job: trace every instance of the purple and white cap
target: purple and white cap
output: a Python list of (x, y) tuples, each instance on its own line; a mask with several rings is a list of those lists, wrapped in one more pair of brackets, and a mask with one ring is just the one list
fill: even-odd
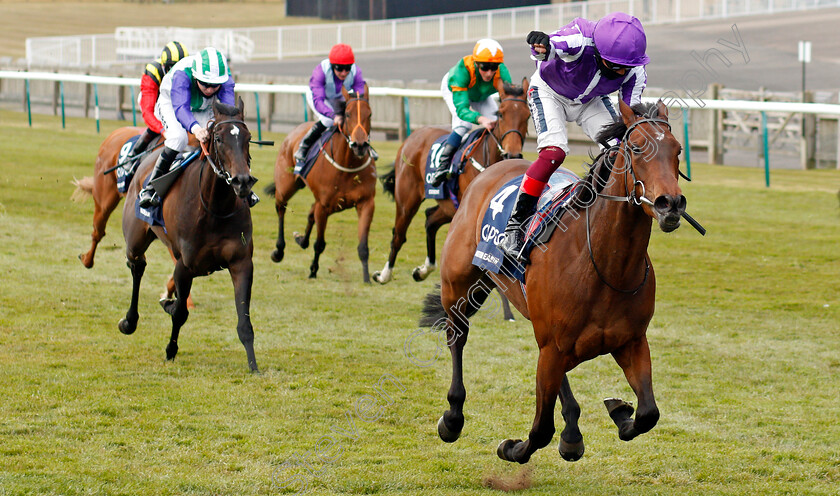
[(648, 64), (650, 60), (646, 53), (646, 35), (639, 19), (626, 13), (616, 12), (607, 15), (598, 21), (594, 29), (593, 38), (595, 46), (603, 59), (616, 64), (628, 66), (640, 66)]

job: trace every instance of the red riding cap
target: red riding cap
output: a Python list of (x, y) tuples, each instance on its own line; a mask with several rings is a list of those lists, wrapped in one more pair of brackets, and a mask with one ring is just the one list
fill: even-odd
[(331, 64), (353, 64), (355, 61), (354, 55), (351, 47), (347, 44), (339, 43), (332, 47), (329, 53), (329, 60)]

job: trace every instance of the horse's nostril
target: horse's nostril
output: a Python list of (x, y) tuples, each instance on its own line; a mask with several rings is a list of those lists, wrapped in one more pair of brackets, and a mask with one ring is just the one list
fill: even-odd
[(668, 197), (663, 195), (656, 198), (654, 204), (654, 208), (659, 211), (666, 211), (670, 209), (670, 202)]

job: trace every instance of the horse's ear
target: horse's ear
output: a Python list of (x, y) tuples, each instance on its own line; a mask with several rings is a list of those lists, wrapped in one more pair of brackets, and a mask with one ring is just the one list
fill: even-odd
[(660, 98), (657, 102), (656, 105), (658, 116), (659, 117), (667, 121), (668, 119), (668, 109), (667, 107)]
[(237, 104), (236, 106), (242, 116), (244, 116), (244, 102), (241, 96), (238, 96), (237, 100)]
[(619, 108), (624, 124), (628, 126), (635, 122), (636, 118), (634, 111), (632, 110), (630, 106), (626, 104), (622, 98), (619, 98)]
[(529, 82), (527, 78), (525, 77), (523, 77), (522, 82), (522, 86), (524, 94), (527, 97), (529, 86)]
[(341, 90), (341, 91), (345, 101), (347, 101), (350, 97), (349, 93), (345, 86), (342, 83)]
[(500, 77), (496, 79), (495, 83), (495, 87), (498, 93), (499, 93), (500, 99), (504, 99), (506, 95), (505, 91), (504, 90), (504, 84), (501, 78)]
[(217, 116), (221, 113), (220, 112), (218, 105), (219, 103), (218, 98), (214, 95), (212, 99), (212, 108), (215, 115)]
[(363, 92), (363, 96), (366, 101), (369, 101), (369, 88), (367, 82), (365, 82)]

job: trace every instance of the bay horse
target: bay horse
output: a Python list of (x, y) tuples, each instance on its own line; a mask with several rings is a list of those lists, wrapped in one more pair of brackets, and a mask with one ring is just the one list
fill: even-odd
[(237, 107), (213, 101), (214, 118), (208, 126), (209, 140), (200, 158), (185, 168), (163, 199), (162, 210), (165, 227), (151, 226), (135, 216), (135, 203), (144, 178), (150, 174), (154, 165), (154, 160), (144, 160), (128, 190), (123, 215), (123, 232), (126, 243), (126, 256), (132, 276), (132, 293), (130, 306), (124, 319), (119, 322), (119, 330), (126, 335), (135, 332), (138, 320), (138, 302), (140, 283), (146, 266), (145, 251), (157, 237), (169, 248), (177, 260), (174, 271), (175, 300), (163, 305), (172, 318), (171, 338), (166, 348), (166, 359), (173, 360), (177, 353), (179, 332), (189, 315), (184, 295), (188, 295), (194, 278), (227, 268), (234, 286), (235, 305), (238, 317), (237, 334), (245, 348), (249, 367), (252, 372), (258, 372), (253, 346), (254, 334), (250, 318), (250, 305), (253, 276), (253, 257), (252, 221), (248, 201), (255, 178), (251, 176), (249, 147), (250, 133), (243, 119), (244, 105), (240, 97)]
[[(425, 198), (425, 166), (433, 143), (440, 137), (452, 131), (439, 127), (423, 127), (410, 135), (401, 146), (392, 171), (383, 176), (383, 186), (386, 192), (393, 194), (396, 207), (396, 216), (388, 260), (382, 270), (373, 274), (373, 280), (383, 285), (391, 280), (397, 255), (406, 240), (407, 229)], [(523, 78), (521, 86), (498, 84), (497, 89), (500, 101), (497, 124), (492, 133), (485, 132), (475, 144), (474, 152), (458, 179), (458, 198), (459, 202), (467, 187), (479, 173), (502, 159), (521, 158), (529, 120), (531, 116), (525, 96), (529, 88), (527, 78)], [(456, 211), (456, 204), (449, 198), (436, 200), (437, 204), (425, 210), (425, 221), (427, 257), (423, 265), (413, 268), (412, 275), (415, 281), (425, 280), (436, 268), (436, 235), (440, 227), (450, 222)], [(506, 316), (509, 312), (508, 302), (505, 302)]]
[(358, 239), (357, 253), (362, 264), (364, 283), (370, 283), (368, 264), (368, 235), (375, 208), (376, 173), (375, 162), (370, 153), (371, 109), (368, 98), (368, 88), (366, 84), (362, 95), (350, 94), (345, 87), (341, 89), (346, 103), (343, 123), (325, 144), (305, 180), (293, 173), (295, 162), (293, 155), (300, 141), (314, 123), (308, 122), (300, 125), (287, 135), (280, 148), (274, 171), (275, 187), (275, 206), (278, 217), (278, 236), (275, 249), (270, 256), (273, 262), (281, 262), (285, 251), (284, 222), (287, 204), (296, 192), (307, 185), (312, 192), (316, 200), (310, 210), (304, 235), (294, 233), (294, 239), (302, 249), (308, 247), (313, 226), (317, 227), (314, 256), (310, 269), (309, 278), (316, 278), (319, 267), (319, 259), (325, 248), (325, 232), (328, 216), (354, 206), (358, 217)]
[[(93, 177), (85, 177), (76, 182), (77, 191), (92, 195), (94, 204), (93, 229), (91, 236), (91, 245), (88, 251), (79, 255), (80, 260), (84, 267), (89, 269), (93, 267), (96, 250), (100, 241), (104, 238), (106, 231), (106, 226), (111, 214), (115, 210), (124, 194), (120, 192), (117, 186), (117, 175), (114, 168), (121, 154), (121, 150), (129, 139), (142, 133), (145, 128), (141, 127), (128, 126), (119, 128), (111, 132), (101, 144), (95, 160)], [(171, 276), (167, 281), (165, 292), (161, 296), (166, 299), (171, 298), (174, 292), (174, 281)], [(163, 144), (162, 136), (151, 142), (146, 151), (147, 156)], [(197, 146), (198, 142), (190, 134), (190, 145)], [(187, 304), (192, 307), (192, 301), (190, 297)]]
[(450, 407), (438, 421), (438, 434), (445, 443), (457, 441), (464, 424), (463, 406), (466, 393), (463, 382), (462, 359), (469, 328), (468, 318), (479, 309), (492, 287), (498, 287), (532, 323), (539, 350), (536, 377), (536, 415), (527, 440), (507, 439), (498, 446), (497, 455), (504, 460), (526, 463), (535, 451), (550, 443), (555, 432), (554, 413), (556, 398), (560, 397), (565, 424), (559, 446), (560, 455), (567, 461), (577, 461), (584, 453), (583, 438), (578, 426), (580, 408), (572, 393), (566, 373), (583, 362), (608, 353), (613, 355), (638, 399), (637, 414), (629, 403), (613, 397), (604, 401), (610, 416), (618, 428), (620, 439), (627, 441), (654, 428), (660, 415), (653, 395), (650, 352), (645, 332), (654, 312), (655, 278), (647, 251), (654, 219), (664, 233), (678, 228), (687, 203), (678, 182), (680, 144), (671, 133), (666, 106), (661, 102), (630, 107), (620, 100), (620, 120), (604, 129), (597, 140), (604, 144), (607, 138), (621, 138), (619, 149), (601, 153), (586, 178), (577, 204), (567, 208), (562, 231), (558, 228), (547, 242), (531, 251), (531, 264), (526, 268), (524, 288), (507, 272), (496, 274), (479, 269), (471, 263), (479, 240), (483, 213), (503, 184), (524, 173), (529, 164), (521, 160), (504, 161), (479, 176), (470, 186), (456, 215), (442, 251), (441, 293), (428, 295), (421, 324), (430, 325), (439, 316), (435, 326), (445, 326), (452, 359), (452, 378), (447, 397)]

